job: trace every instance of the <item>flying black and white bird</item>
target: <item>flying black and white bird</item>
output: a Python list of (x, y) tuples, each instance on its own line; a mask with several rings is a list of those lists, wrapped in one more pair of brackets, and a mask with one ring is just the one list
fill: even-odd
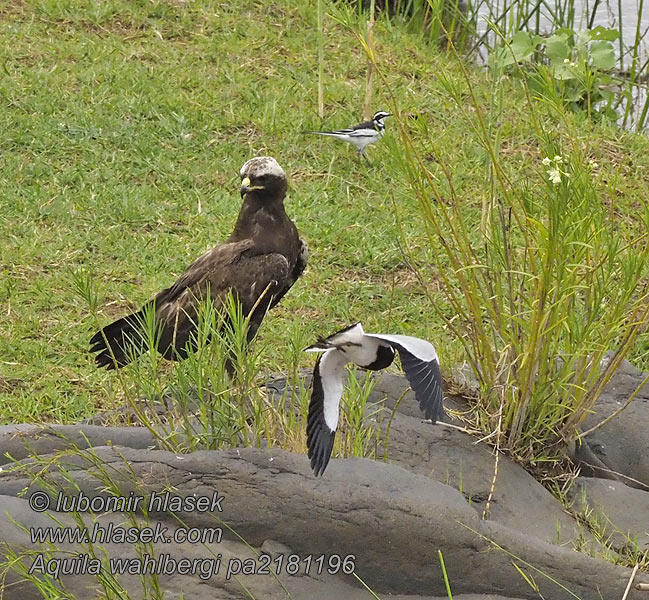
[(95, 357), (98, 366), (110, 369), (122, 367), (145, 350), (143, 327), (147, 310), (153, 310), (159, 331), (157, 350), (168, 360), (178, 360), (186, 358), (190, 349), (195, 347), (198, 313), (201, 302), (209, 298), (217, 311), (222, 309), (229, 292), (240, 304), (244, 315), (250, 314), (248, 342), (254, 337), (267, 311), (278, 303), (304, 271), (308, 257), (307, 247), (299, 238), (297, 229), (286, 213), (283, 204), (288, 185), (286, 174), (273, 157), (257, 157), (247, 161), (240, 169), (242, 205), (233, 232), (223, 243), (208, 251), (192, 263), (173, 285), (161, 291), (138, 311), (119, 319), (100, 330), (90, 339), (90, 352), (99, 352)]
[(443, 413), (442, 398), (442, 377), (436, 349), (427, 341), (414, 337), (402, 335), (365, 333), (360, 322), (343, 329), (307, 348), (306, 352), (322, 352), (315, 364), (307, 424), (307, 445), (311, 466), (316, 476), (323, 473), (330, 459), (339, 417), (339, 408), (344, 386), (343, 379), (346, 364), (351, 362), (367, 370), (380, 370), (389, 366), (394, 360), (396, 350), (399, 354), (402, 368), (425, 417), (435, 423)]
[(362, 122), (350, 128), (331, 131), (307, 131), (303, 133), (315, 134), (332, 137), (353, 144), (358, 150), (361, 156), (367, 159), (365, 152), (365, 148), (369, 145), (374, 143), (382, 137), (385, 130), (385, 119), (393, 114), (383, 111), (378, 111), (373, 116), (371, 120)]

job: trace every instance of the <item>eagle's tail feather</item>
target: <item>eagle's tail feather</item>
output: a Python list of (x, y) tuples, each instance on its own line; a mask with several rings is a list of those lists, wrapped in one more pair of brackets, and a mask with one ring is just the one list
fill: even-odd
[(90, 340), (90, 352), (100, 352), (95, 357), (98, 366), (109, 369), (121, 368), (145, 350), (145, 340), (143, 332), (148, 304), (138, 311), (117, 320), (98, 331)]

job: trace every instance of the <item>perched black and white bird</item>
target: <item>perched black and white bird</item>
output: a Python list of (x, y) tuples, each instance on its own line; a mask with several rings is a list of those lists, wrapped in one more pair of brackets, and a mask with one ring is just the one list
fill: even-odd
[(343, 379), (346, 364), (351, 362), (367, 370), (380, 370), (389, 366), (394, 360), (395, 350), (399, 352), (402, 367), (426, 419), (430, 419), (434, 424), (443, 413), (442, 398), (442, 377), (436, 349), (427, 341), (414, 337), (402, 335), (365, 333), (360, 323), (347, 327), (307, 348), (306, 352), (323, 352), (315, 364), (307, 424), (307, 445), (311, 466), (316, 476), (323, 473), (331, 456), (339, 415), (339, 408), (344, 386)]
[(305, 268), (308, 257), (307, 247), (299, 238), (297, 229), (286, 213), (283, 204), (288, 185), (286, 174), (273, 157), (257, 157), (247, 161), (240, 170), (242, 205), (232, 234), (221, 244), (208, 251), (193, 262), (171, 287), (161, 291), (138, 311), (117, 320), (96, 333), (90, 340), (90, 352), (99, 352), (95, 357), (98, 366), (110, 369), (122, 367), (146, 349), (142, 329), (146, 311), (152, 309), (160, 332), (157, 349), (167, 360), (178, 360), (186, 358), (190, 349), (195, 347), (198, 312), (201, 302), (210, 298), (216, 310), (221, 309), (229, 291), (240, 304), (244, 315), (250, 314), (248, 342), (254, 337), (268, 309), (276, 305), (300, 276)]
[(369, 145), (376, 142), (382, 137), (385, 130), (385, 119), (393, 114), (383, 111), (378, 111), (373, 116), (371, 120), (362, 122), (350, 128), (331, 131), (309, 131), (303, 132), (332, 137), (353, 144), (359, 151), (360, 155), (366, 158), (365, 152), (365, 148)]

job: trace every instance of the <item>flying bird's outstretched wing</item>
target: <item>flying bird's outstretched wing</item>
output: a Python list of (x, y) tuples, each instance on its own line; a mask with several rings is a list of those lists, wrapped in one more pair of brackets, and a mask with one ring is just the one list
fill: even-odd
[(424, 340), (410, 336), (385, 334), (371, 334), (365, 333), (365, 335), (386, 342), (398, 350), (405, 375), (413, 390), (426, 419), (431, 419), (434, 424), (443, 413), (442, 400), (443, 399), (442, 378), (438, 357), (433, 345)]
[(343, 389), (344, 366), (348, 361), (340, 351), (332, 348), (325, 351), (317, 360), (314, 368), (312, 392), (310, 400), (307, 424), (307, 438), (308, 454), (311, 466), (316, 476), (321, 475), (324, 471), (331, 457), (339, 415), (339, 407)]

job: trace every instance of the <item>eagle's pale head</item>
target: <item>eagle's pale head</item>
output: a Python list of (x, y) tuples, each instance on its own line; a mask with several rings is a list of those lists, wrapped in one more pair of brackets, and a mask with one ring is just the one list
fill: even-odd
[(267, 156), (253, 158), (249, 160), (241, 167), (240, 176), (242, 180), (241, 185), (241, 193), (242, 197), (249, 193), (253, 193), (258, 197), (268, 196), (270, 198), (274, 198), (278, 196), (282, 199), (286, 192), (288, 184), (286, 174), (274, 158)]

